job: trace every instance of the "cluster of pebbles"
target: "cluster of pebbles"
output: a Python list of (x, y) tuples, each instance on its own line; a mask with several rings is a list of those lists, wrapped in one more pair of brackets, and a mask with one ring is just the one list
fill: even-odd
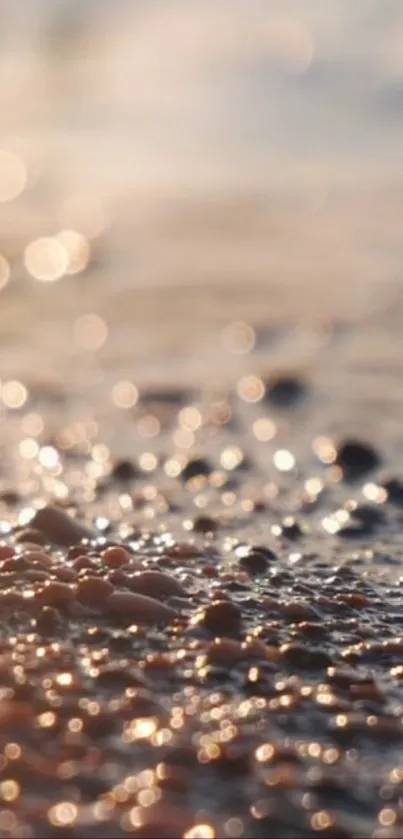
[[(32, 516), (21, 515), (29, 502), (15, 493), (2, 493), (4, 516), (0, 554), (0, 837), (155, 837), (200, 839), (256, 837), (374, 839), (403, 838), (403, 606), (398, 568), (403, 486), (398, 477), (381, 473), (382, 458), (368, 442), (351, 439), (334, 443), (331, 465), (323, 465), (323, 481), (291, 475), (288, 493), (264, 501), (255, 496), (245, 503), (255, 473), (245, 457), (235, 476), (221, 469), (219, 481), (206, 456), (190, 456), (175, 477), (175, 526), (169, 501), (162, 507), (158, 468), (146, 478), (148, 504), (155, 502), (156, 515), (130, 526), (132, 512), (141, 508), (141, 476), (132, 460), (115, 462), (107, 481), (99, 480), (99, 503), (131, 498), (134, 504), (118, 518), (84, 515), (75, 505), (50, 498), (32, 506)], [(221, 514), (220, 495), (243, 496), (244, 525)], [(286, 379), (271, 395), (281, 407), (300, 396), (301, 386)], [(203, 490), (208, 501), (195, 511), (194, 499)], [(387, 553), (384, 537), (392, 533)]]

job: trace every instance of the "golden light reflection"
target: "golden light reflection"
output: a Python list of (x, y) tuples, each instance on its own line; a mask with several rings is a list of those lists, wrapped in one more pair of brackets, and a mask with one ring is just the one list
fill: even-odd
[(253, 423), (253, 432), (255, 436), (259, 441), (264, 442), (268, 442), (275, 436), (276, 432), (276, 426), (270, 419), (266, 418), (260, 418)]
[(108, 335), (108, 326), (102, 317), (94, 313), (88, 313), (77, 318), (73, 326), (74, 338), (77, 344), (85, 350), (98, 350), (102, 347), (106, 340)]
[(77, 820), (78, 814), (78, 809), (76, 805), (71, 802), (60, 802), (48, 810), (48, 819), (51, 824), (56, 827), (66, 827), (72, 824)]
[(362, 491), (364, 496), (369, 500), (375, 503), (382, 504), (387, 500), (388, 496), (387, 490), (380, 486), (374, 483), (370, 482), (364, 485)]
[(87, 268), (91, 254), (90, 246), (86, 238), (80, 233), (74, 230), (64, 230), (56, 235), (57, 242), (60, 242), (67, 255), (68, 261), (65, 273), (69, 275), (75, 275), (81, 273)]
[(223, 469), (230, 470), (236, 469), (240, 465), (242, 461), (244, 456), (241, 448), (237, 446), (231, 446), (225, 449), (224, 449), (220, 456), (220, 463)]
[(7, 260), (4, 255), (0, 254), (0, 291), (3, 290), (8, 283), (10, 279), (11, 273), (9, 262)]
[(26, 387), (20, 382), (16, 380), (10, 380), (3, 383), (1, 393), (2, 400), (7, 407), (11, 409), (19, 409), (24, 405), (28, 398), (28, 392)]
[(202, 417), (200, 411), (196, 408), (192, 406), (187, 406), (182, 409), (179, 413), (178, 418), (179, 423), (183, 428), (191, 431), (195, 431), (201, 426), (202, 422)]
[(39, 451), (39, 447), (37, 441), (32, 438), (25, 438), (19, 442), (19, 451), (22, 458), (30, 460), (37, 457)]
[(279, 471), (286, 472), (291, 471), (295, 466), (295, 458), (293, 454), (289, 451), (285, 449), (280, 449), (275, 452), (273, 458), (273, 462), (275, 466)]
[(153, 453), (149, 452), (143, 452), (139, 457), (139, 465), (142, 470), (151, 472), (157, 467), (158, 461), (156, 457)]
[(27, 174), (26, 167), (23, 160), (16, 154), (10, 151), (4, 150), (0, 150), (0, 202), (7, 202), (12, 200), (19, 196), (23, 191), (26, 185), (27, 179)]
[(258, 376), (252, 375), (247, 375), (240, 379), (237, 386), (237, 393), (244, 401), (254, 403), (260, 401), (264, 395), (265, 390), (263, 382)]
[(333, 441), (329, 438), (321, 436), (317, 438), (313, 441), (312, 447), (315, 454), (324, 464), (330, 464), (334, 463), (337, 455), (337, 451)]
[(138, 390), (134, 384), (127, 380), (123, 380), (116, 383), (112, 389), (112, 400), (117, 407), (123, 409), (130, 409), (137, 403), (139, 394)]
[(60, 465), (59, 462), (59, 455), (57, 451), (54, 447), (50, 446), (43, 446), (39, 452), (38, 459), (41, 465), (46, 468), (51, 470), (56, 468)]
[(69, 259), (68, 254), (63, 244), (54, 237), (41, 237), (29, 243), (25, 250), (24, 259), (24, 263), (27, 270), (33, 278), (43, 282), (54, 282), (62, 278), (68, 269)]
[(3, 781), (0, 785), (0, 795), (3, 800), (7, 802), (12, 802), (16, 800), (20, 795), (21, 789), (19, 785), (16, 781), (11, 779), (8, 779)]
[(215, 839), (216, 835), (215, 828), (214, 830), (213, 826), (206, 823), (203, 823), (195, 825), (183, 834), (183, 839)]
[(385, 808), (380, 811), (378, 818), (379, 823), (384, 827), (390, 827), (396, 823), (397, 819), (397, 815), (395, 811), (391, 808)]
[(126, 742), (132, 742), (139, 739), (148, 739), (157, 731), (158, 721), (155, 717), (147, 717), (145, 718), (139, 718), (132, 721), (124, 733), (123, 738)]
[(22, 752), (20, 745), (14, 742), (10, 742), (5, 745), (4, 752), (5, 757), (9, 760), (19, 760), (21, 756)]
[(322, 810), (317, 812), (312, 816), (311, 821), (311, 825), (313, 830), (319, 831), (323, 831), (327, 830), (334, 825), (335, 820), (334, 816), (330, 811)]

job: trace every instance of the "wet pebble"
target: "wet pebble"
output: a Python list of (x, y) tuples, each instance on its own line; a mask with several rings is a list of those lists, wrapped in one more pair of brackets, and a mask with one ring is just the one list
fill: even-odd
[(265, 399), (276, 408), (288, 408), (292, 407), (300, 401), (306, 394), (307, 389), (303, 380), (291, 375), (283, 375), (276, 378), (266, 380), (265, 387)]
[(36, 512), (31, 522), (32, 526), (44, 534), (49, 542), (68, 547), (76, 544), (83, 539), (91, 539), (95, 535), (92, 531), (76, 519), (55, 507), (49, 506), (43, 508)]
[(380, 457), (376, 451), (369, 443), (363, 442), (353, 439), (347, 439), (338, 446), (335, 463), (342, 471), (345, 480), (355, 480), (360, 478), (364, 475), (379, 467), (380, 463)]
[(121, 591), (117, 591), (108, 596), (104, 603), (104, 608), (107, 614), (126, 620), (129, 619), (132, 623), (159, 624), (167, 624), (177, 617), (177, 612), (168, 606), (153, 598), (143, 595), (130, 592)]
[(195, 459), (189, 460), (185, 467), (183, 468), (181, 473), (181, 477), (183, 481), (187, 481), (193, 478), (200, 477), (208, 477), (213, 470), (213, 466), (207, 459), (201, 458), (197, 458)]
[(194, 616), (193, 621), (194, 624), (216, 635), (229, 635), (239, 632), (242, 624), (242, 616), (241, 609), (236, 604), (229, 600), (221, 600), (214, 600), (210, 605), (202, 609)]

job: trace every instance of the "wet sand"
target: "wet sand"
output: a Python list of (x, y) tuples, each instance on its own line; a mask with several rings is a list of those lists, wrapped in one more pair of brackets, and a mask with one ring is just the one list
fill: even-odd
[(245, 4), (105, 2), (74, 4), (2, 3), (3, 50), (0, 60), (0, 100), (5, 117), (0, 168), (0, 837), (165, 837), (169, 839), (241, 839), (245, 837), (388, 839), (403, 837), (402, 548), (403, 483), (402, 402), (403, 316), (401, 274), (403, 192), (401, 163), (402, 11), (400, 0), (308, 3), (297, 0)]
[(19, 455), (4, 462), (1, 502), (1, 727), (0, 831), (5, 836), (265, 837), (340, 837), (389, 839), (403, 835), (401, 803), (402, 675), (401, 532), (403, 493), (397, 444), (384, 447), (382, 438), (311, 432), (321, 388), (299, 370), (263, 376), (250, 345), (258, 331), (232, 322), (221, 337), (228, 353), (248, 350), (254, 374), (241, 375), (235, 385), (187, 389), (174, 382), (140, 388), (136, 404), (125, 412), (135, 432), (122, 457), (106, 447), (89, 416), (84, 424), (56, 421), (49, 437), (45, 410), (40, 434), (34, 430), (36, 411), (19, 417), (26, 433), (19, 443)]

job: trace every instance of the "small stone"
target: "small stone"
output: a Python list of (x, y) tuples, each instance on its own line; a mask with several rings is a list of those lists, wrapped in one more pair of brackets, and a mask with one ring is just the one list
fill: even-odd
[(38, 510), (31, 521), (31, 523), (35, 528), (45, 534), (49, 542), (64, 546), (69, 547), (78, 543), (83, 539), (93, 539), (95, 534), (92, 531), (60, 509), (50, 506)]
[(352, 481), (358, 479), (367, 473), (377, 468), (380, 464), (380, 457), (372, 446), (364, 442), (362, 442), (352, 439), (345, 441), (339, 446), (335, 462), (338, 467), (342, 470), (344, 479), (348, 481)]
[(65, 608), (75, 599), (75, 592), (73, 588), (66, 583), (61, 582), (51, 581), (38, 591), (37, 596), (37, 600), (43, 605)]
[(260, 575), (266, 572), (271, 562), (277, 559), (276, 555), (271, 551), (263, 551), (258, 548), (256, 549), (252, 549), (247, 553), (239, 558), (239, 566), (250, 575)]
[(114, 587), (111, 582), (100, 577), (92, 576), (89, 575), (84, 577), (78, 582), (77, 589), (77, 600), (82, 604), (91, 608), (98, 608), (102, 609), (104, 603), (108, 596), (112, 594), (114, 590)]
[(187, 481), (193, 478), (200, 477), (207, 477), (213, 472), (213, 467), (211, 463), (206, 459), (200, 458), (190, 460), (184, 468), (181, 473), (181, 477), (183, 481)]
[(131, 460), (123, 459), (116, 462), (113, 467), (111, 473), (111, 477), (115, 480), (119, 482), (128, 482), (138, 477), (139, 477), (139, 471), (135, 465)]
[(242, 647), (241, 643), (232, 639), (223, 637), (224, 638), (215, 638), (209, 645), (207, 652), (207, 660), (209, 665), (219, 665), (227, 667), (227, 668), (232, 666), (245, 656), (245, 652)]
[(205, 516), (199, 516), (194, 519), (192, 528), (195, 533), (200, 533), (204, 534), (211, 533), (215, 533), (218, 528), (218, 524), (213, 518)]
[(130, 563), (131, 557), (130, 553), (122, 546), (111, 546), (102, 552), (101, 556), (103, 563), (111, 569), (118, 569)]
[(130, 590), (155, 598), (159, 600), (165, 597), (176, 597), (185, 598), (188, 596), (187, 592), (179, 582), (171, 576), (162, 572), (150, 570), (146, 570), (135, 574), (130, 578)]
[(294, 518), (290, 517), (286, 517), (282, 522), (281, 526), (282, 534), (284, 537), (292, 541), (297, 540), (303, 535), (303, 532), (300, 525)]
[(318, 648), (308, 647), (304, 645), (295, 643), (285, 643), (280, 648), (280, 654), (284, 661), (292, 666), (299, 667), (302, 669), (324, 669), (332, 665), (332, 659), (325, 651)]
[(229, 635), (240, 630), (242, 619), (241, 609), (236, 604), (229, 600), (217, 600), (197, 613), (192, 621), (193, 625), (198, 625), (203, 628), (216, 635), (221, 636)]
[(43, 545), (47, 544), (47, 538), (45, 533), (38, 529), (30, 528), (24, 528), (17, 533), (15, 537), (15, 541), (17, 544), (32, 543), (38, 545)]
[(43, 606), (36, 618), (36, 627), (38, 632), (46, 636), (54, 633), (61, 625), (60, 617), (58, 611), (54, 608), (50, 606)]
[(159, 624), (167, 624), (177, 617), (177, 612), (153, 598), (143, 595), (130, 592), (120, 591), (111, 594), (105, 601), (105, 611), (110, 615), (129, 619), (132, 623)]
[(293, 406), (306, 395), (306, 386), (303, 381), (294, 376), (288, 375), (283, 375), (266, 382), (266, 388), (265, 399), (278, 408), (289, 408)]
[(316, 609), (304, 600), (295, 600), (280, 605), (279, 607), (281, 614), (291, 622), (297, 623), (307, 621), (317, 621), (321, 620), (321, 617)]
[(387, 499), (389, 503), (397, 507), (403, 507), (403, 482), (399, 479), (395, 478), (391, 478), (384, 481), (382, 485), (385, 490), (386, 490), (388, 498)]

